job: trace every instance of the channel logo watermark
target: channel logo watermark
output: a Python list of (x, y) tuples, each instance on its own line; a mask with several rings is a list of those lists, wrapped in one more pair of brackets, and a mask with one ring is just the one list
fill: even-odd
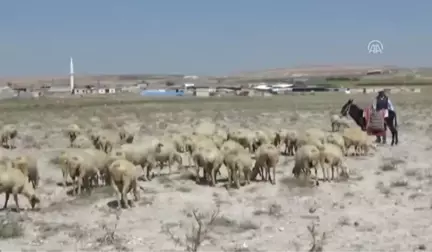
[(368, 43), (367, 47), (369, 54), (382, 54), (384, 49), (383, 43), (379, 40), (372, 40)]

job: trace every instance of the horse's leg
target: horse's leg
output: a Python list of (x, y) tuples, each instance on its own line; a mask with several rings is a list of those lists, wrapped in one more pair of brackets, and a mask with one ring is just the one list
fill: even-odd
[(385, 144), (386, 144), (387, 127), (388, 123), (387, 120), (388, 122), (388, 118), (385, 119), (384, 128), (384, 134), (382, 139), (383, 139), (382, 143)]
[(389, 118), (388, 122), (387, 123), (389, 127), (390, 132), (391, 130), (392, 137), (391, 146), (394, 146), (392, 145), (397, 144), (398, 140), (398, 133), (396, 128), (393, 122), (394, 118)]

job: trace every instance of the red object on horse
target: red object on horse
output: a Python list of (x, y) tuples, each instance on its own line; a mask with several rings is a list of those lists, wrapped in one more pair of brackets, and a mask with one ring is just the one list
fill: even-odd
[[(364, 109), (364, 117), (366, 121), (366, 131), (368, 135), (381, 136), (385, 136), (386, 134), (386, 127), (383, 125), (382, 129), (377, 130), (377, 129), (372, 128), (370, 122), (371, 124), (371, 118), (373, 111), (372, 107), (370, 106)], [(384, 124), (385, 124), (385, 119), (384, 121), (386, 110), (380, 110), (378, 112)]]

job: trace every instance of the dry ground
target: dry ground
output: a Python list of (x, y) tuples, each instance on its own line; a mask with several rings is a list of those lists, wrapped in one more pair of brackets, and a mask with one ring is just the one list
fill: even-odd
[[(300, 185), (291, 178), (292, 157), (284, 157), (277, 168), (277, 185), (253, 183), (238, 190), (225, 188), (222, 182), (215, 188), (198, 185), (188, 179), (187, 171), (178, 171), (171, 175), (163, 175), (150, 182), (142, 182), (141, 200), (132, 209), (117, 211), (110, 207), (114, 198), (110, 188), (99, 188), (91, 196), (71, 197), (55, 183), (61, 180), (61, 173), (49, 160), (59, 148), (68, 146), (61, 129), (70, 123), (76, 122), (88, 127), (94, 125), (108, 128), (123, 124), (141, 135), (161, 135), (164, 131), (187, 130), (199, 119), (207, 118), (219, 124), (258, 128), (292, 128), (319, 127), (330, 130), (329, 113), (338, 111), (349, 96), (342, 94), (254, 98), (249, 97), (158, 100), (81, 100), (73, 99), (61, 101), (46, 100), (0, 103), (2, 123), (16, 123), (20, 131), (15, 152), (30, 152), (39, 157), (38, 163), (42, 179), (38, 192), (41, 196), (42, 202), (40, 211), (0, 212), (0, 248), (4, 250), (33, 249), (113, 251), (117, 250), (194, 251), (193, 244), (201, 243), (198, 251), (319, 251), (320, 245), (327, 251), (408, 251), (432, 249), (432, 204), (432, 174), (429, 159), (431, 152), (431, 100), (427, 94), (404, 94), (392, 96), (399, 114), (400, 143), (397, 147), (380, 146), (377, 152), (365, 157), (349, 157), (346, 161), (352, 173), (349, 181), (322, 183), (316, 188)], [(371, 100), (371, 95), (352, 96), (362, 105)], [(196, 219), (201, 219), (204, 228), (199, 232)], [(26, 198), (20, 198), (22, 207), (29, 207)], [(316, 237), (315, 246), (312, 250), (312, 236)], [(9, 207), (15, 207), (12, 199)], [(5, 200), (2, 194), (0, 204)], [(203, 234), (199, 240), (197, 233)], [(198, 213), (195, 219), (194, 208)]]

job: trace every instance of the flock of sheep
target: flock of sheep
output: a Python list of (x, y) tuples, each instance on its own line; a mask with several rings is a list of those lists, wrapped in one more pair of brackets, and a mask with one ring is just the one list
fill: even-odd
[[(276, 167), (282, 154), (295, 157), (292, 172), (297, 179), (300, 175), (309, 179), (312, 168), (315, 172), (315, 182), (318, 186), (318, 168), (321, 167), (323, 180), (334, 180), (336, 171), (338, 176), (348, 176), (348, 169), (344, 163), (344, 158), (349, 155), (349, 149), (353, 146), (355, 155), (366, 155), (370, 147), (376, 148), (369, 137), (357, 127), (349, 127), (345, 118), (334, 115), (331, 118), (332, 133), (315, 128), (297, 131), (288, 129), (272, 130), (267, 129), (255, 130), (242, 128), (232, 129), (225, 129), (209, 122), (202, 122), (189, 134), (182, 133), (168, 134), (159, 138), (153, 137), (139, 138), (124, 129), (109, 130), (99, 129), (85, 130), (75, 124), (71, 125), (64, 130), (71, 144), (50, 161), (58, 166), (63, 176), (63, 186), (66, 187), (68, 178), (72, 178), (73, 194), (80, 194), (82, 189), (90, 192), (96, 186), (110, 185), (117, 195), (118, 206), (131, 207), (126, 195), (132, 191), (135, 201), (139, 199), (139, 191), (138, 178), (151, 181), (154, 176), (153, 168), (160, 167), (159, 174), (164, 166), (168, 166), (171, 174), (171, 168), (176, 162), (179, 168), (183, 168), (183, 157), (187, 159), (188, 167), (195, 167), (196, 182), (203, 182), (215, 187), (221, 167), (226, 167), (228, 174), (228, 186), (239, 188), (241, 177), (247, 185), (259, 175), (262, 180), (276, 184)], [(25, 196), (33, 209), (40, 200), (35, 190), (39, 184), (39, 175), (36, 159), (24, 153), (13, 157), (2, 155), (0, 162), (0, 193), (6, 193), (4, 208), (6, 208), (10, 194), (13, 195), (17, 209), (19, 211), (18, 194)], [(12, 141), (18, 134), (15, 125), (5, 125), (1, 133), (2, 145), (13, 147)], [(339, 126), (344, 126), (341, 132)], [(199, 172), (203, 170), (201, 178)]]

